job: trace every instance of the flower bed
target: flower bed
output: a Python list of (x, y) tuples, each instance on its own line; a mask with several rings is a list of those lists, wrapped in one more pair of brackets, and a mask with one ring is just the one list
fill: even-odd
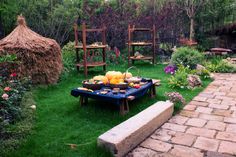
[(17, 64), (15, 56), (7, 55), (6, 56), (2, 56), (2, 58), (0, 61), (0, 114), (0, 140), (5, 140), (9, 138), (10, 138), (11, 133), (12, 132), (7, 129), (12, 125), (10, 124), (14, 124), (20, 120), (23, 116), (23, 109), (21, 105), (21, 102), (23, 98), (25, 93), (30, 90), (30, 80), (27, 78), (20, 79), (17, 74), (14, 70), (14, 66), (10, 68), (7, 68), (11, 65)]

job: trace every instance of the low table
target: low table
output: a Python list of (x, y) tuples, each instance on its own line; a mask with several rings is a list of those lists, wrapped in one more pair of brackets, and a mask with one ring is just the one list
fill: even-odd
[(143, 96), (149, 92), (150, 92), (150, 96), (153, 97), (156, 95), (156, 91), (155, 86), (159, 85), (160, 81), (158, 80), (150, 80), (145, 84), (143, 85), (139, 88), (138, 89), (129, 87), (124, 94), (122, 93), (115, 94), (111, 92), (109, 92), (106, 94), (102, 94), (99, 92), (105, 89), (103, 88), (110, 88), (108, 87), (104, 87), (100, 90), (96, 90), (92, 92), (82, 90), (78, 89), (77, 88), (72, 90), (71, 93), (72, 96), (79, 97), (80, 95), (80, 105), (82, 106), (87, 104), (88, 102), (88, 98), (104, 101), (118, 105), (119, 105), (120, 110), (120, 114), (123, 115), (129, 112), (129, 106), (128, 102)]
[(223, 48), (213, 48), (210, 50), (213, 55), (226, 55), (232, 52), (232, 50)]

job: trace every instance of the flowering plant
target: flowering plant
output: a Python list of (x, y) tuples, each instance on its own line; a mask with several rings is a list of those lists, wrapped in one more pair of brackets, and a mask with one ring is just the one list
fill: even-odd
[(170, 92), (165, 94), (168, 99), (175, 104), (177, 103), (181, 103), (181, 104), (185, 105), (186, 101), (185, 103), (185, 100), (181, 94), (177, 92)]
[(177, 70), (177, 67), (173, 65), (169, 65), (165, 67), (164, 70), (166, 74), (170, 74), (174, 75), (176, 70)]
[(30, 83), (28, 78), (23, 79), (19, 79), (15, 76), (17, 76), (17, 73), (13, 73), (9, 75), (11, 77), (0, 77), (0, 132), (2, 132), (6, 125), (13, 123), (18, 119), (21, 117), (21, 101), (25, 92), (30, 88)]

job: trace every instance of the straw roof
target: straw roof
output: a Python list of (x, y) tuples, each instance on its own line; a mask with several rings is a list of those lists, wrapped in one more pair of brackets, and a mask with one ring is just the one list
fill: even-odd
[(61, 50), (59, 45), (56, 41), (42, 36), (36, 33), (27, 27), (24, 16), (18, 16), (17, 20), (18, 26), (6, 37), (0, 41), (0, 56), (6, 54), (6, 53), (11, 54), (16, 54), (18, 59), (21, 63), (17, 69), (21, 76), (30, 76), (34, 83), (44, 83), (48, 84), (52, 83), (56, 83), (62, 70), (62, 63)]

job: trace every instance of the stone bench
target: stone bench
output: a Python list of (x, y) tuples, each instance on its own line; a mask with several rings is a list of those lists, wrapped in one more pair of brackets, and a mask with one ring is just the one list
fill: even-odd
[(134, 116), (120, 124), (111, 129), (98, 137), (98, 146), (104, 147), (104, 148), (109, 150), (113, 155), (117, 157), (121, 157), (128, 153), (128, 152), (134, 148), (149, 136), (172, 116), (173, 110), (173, 103), (172, 103), (168, 101), (166, 102), (160, 101), (149, 107), (143, 111)]

